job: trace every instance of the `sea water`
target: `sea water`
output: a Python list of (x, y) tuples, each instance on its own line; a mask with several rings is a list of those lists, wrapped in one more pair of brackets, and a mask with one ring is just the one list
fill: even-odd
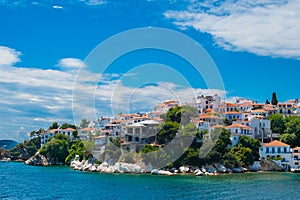
[(0, 199), (286, 199), (300, 199), (300, 174), (294, 174), (286, 172), (260, 173), (229, 174), (217, 176), (206, 176), (198, 177), (191, 175), (165, 176), (123, 174), (105, 174), (76, 171), (71, 170), (70, 167), (64, 166), (41, 167), (24, 165), (23, 163), (7, 162), (0, 162)]

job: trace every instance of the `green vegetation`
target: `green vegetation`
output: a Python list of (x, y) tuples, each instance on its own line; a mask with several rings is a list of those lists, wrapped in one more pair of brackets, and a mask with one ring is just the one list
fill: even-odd
[(79, 155), (80, 160), (86, 160), (90, 155), (90, 153), (94, 147), (94, 144), (92, 142), (86, 141), (82, 141), (78, 140), (73, 142), (69, 150), (68, 151), (69, 153), (67, 157), (66, 157), (64, 162), (69, 164), (70, 163), (72, 159), (74, 159), (76, 155)]
[(70, 163), (72, 159), (74, 159), (76, 155), (79, 155), (81, 161), (83, 158), (84, 160), (91, 156), (91, 151), (93, 150), (94, 146), (93, 142), (76, 140), (71, 142), (68, 138), (68, 137), (62, 134), (58, 134), (60, 135), (56, 135), (48, 142), (39, 150), (40, 154), (45, 156), (51, 161), (57, 163), (61, 163), (68, 164)]
[(284, 118), (283, 117), (282, 115), (278, 114), (274, 114), (270, 116), (271, 124), (271, 129), (272, 129), (274, 133), (279, 133), (280, 135), (280, 140), (285, 143), (289, 144), (292, 147), (300, 146), (300, 117), (298, 116), (288, 116)]
[(6, 154), (5, 152), (6, 157), (10, 157), (13, 160), (21, 160), (23, 161), (28, 159), (32, 156), (38, 151), (41, 146), (40, 139), (41, 138), (37, 137), (30, 140), (27, 140), (23, 142), (16, 145), (13, 149), (6, 151)]
[(273, 133), (277, 133), (281, 134), (284, 133), (285, 129), (286, 129), (285, 124), (285, 122), (283, 116), (280, 114), (272, 114), (269, 118), (271, 121), (271, 131), (272, 129)]
[(277, 97), (276, 96), (276, 92), (274, 92), (272, 93), (272, 97), (271, 104), (273, 105), (277, 105), (278, 103)]
[(42, 147), (39, 151), (41, 155), (43, 155), (47, 157), (50, 161), (57, 163), (65, 163), (65, 160), (69, 153), (68, 151), (69, 149), (69, 142), (68, 137), (62, 134), (58, 134), (60, 135), (55, 135), (51, 140), (44, 145)]
[(159, 132), (158, 132), (156, 140), (157, 140), (158, 144), (166, 144), (173, 140), (176, 134), (179, 130), (180, 126), (185, 126), (190, 123), (191, 119), (197, 116), (197, 109), (193, 107), (189, 106), (177, 106), (179, 107), (172, 108), (164, 115), (161, 117), (165, 119), (165, 123), (158, 126), (158, 128)]
[(90, 123), (90, 121), (89, 121), (85, 118), (84, 117), (81, 121), (80, 126), (82, 128), (87, 128)]

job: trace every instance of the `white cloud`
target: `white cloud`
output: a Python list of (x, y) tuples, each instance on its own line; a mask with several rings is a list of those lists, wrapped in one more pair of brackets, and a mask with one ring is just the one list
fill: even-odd
[(57, 65), (63, 68), (68, 69), (77, 69), (86, 67), (86, 66), (82, 60), (75, 58), (65, 58), (60, 60), (59, 59), (59, 63)]
[(88, 5), (92, 5), (93, 6), (106, 4), (106, 0), (89, 0), (85, 3)]
[(20, 60), (19, 56), (22, 54), (14, 49), (8, 48), (10, 47), (0, 46), (0, 66), (3, 65), (11, 65), (16, 63), (20, 61)]
[[(0, 138), (6, 137), (12, 139), (17, 139), (24, 138), (31, 130), (35, 130), (39, 128), (48, 128), (52, 122), (57, 121), (60, 123), (74, 123), (73, 114), (74, 107), (80, 116), (91, 116), (95, 112), (98, 116), (110, 114), (116, 114), (120, 112), (130, 112), (147, 111), (152, 108), (157, 104), (169, 99), (177, 99), (182, 102), (186, 102), (192, 99), (194, 94), (201, 94), (209, 92), (214, 93), (221, 93), (224, 91), (205, 90), (180, 87), (173, 83), (160, 83), (139, 88), (135, 88), (126, 86), (119, 80), (114, 80), (121, 76), (116, 74), (106, 75), (101, 79), (103, 84), (98, 84), (100, 74), (93, 73), (84, 68), (80, 70), (80, 78), (72, 71), (53, 70), (45, 69), (15, 67), (11, 65), (7, 67), (0, 67), (0, 119), (1, 123), (0, 130)], [(59, 60), (60, 66), (64, 67), (75, 68), (83, 65), (81, 60), (68, 58)], [(131, 74), (133, 79), (140, 74)], [(74, 91), (78, 94), (75, 99), (73, 97)], [(15, 62), (9, 61), (7, 64)], [(92, 99), (85, 99), (89, 97)]]
[(184, 29), (188, 27), (192, 27), (201, 32), (208, 33), (212, 35), (216, 44), (228, 50), (237, 51), (246, 51), (259, 55), (277, 57), (300, 59), (300, 39), (299, 41), (300, 29), (299, 23), (300, 15), (300, 1), (296, 0), (281, 1), (273, 0), (247, 0), (243, 1), (231, 0), (226, 0), (219, 3), (212, 1), (207, 1), (200, 3), (195, 3), (186, 10), (182, 11), (168, 11), (164, 13), (166, 18), (173, 19), (175, 24)]
[(57, 9), (63, 9), (63, 6), (55, 5), (53, 6), (52, 7), (52, 8)]

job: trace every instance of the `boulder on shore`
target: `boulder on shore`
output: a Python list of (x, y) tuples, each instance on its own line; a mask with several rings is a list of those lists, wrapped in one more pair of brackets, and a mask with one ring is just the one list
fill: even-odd
[(45, 166), (51, 165), (53, 163), (50, 163), (46, 157), (40, 154), (39, 153), (38, 151), (36, 154), (24, 162), (27, 165)]
[(168, 171), (156, 169), (152, 170), (151, 174), (154, 175), (166, 175), (170, 176), (174, 175), (174, 174)]

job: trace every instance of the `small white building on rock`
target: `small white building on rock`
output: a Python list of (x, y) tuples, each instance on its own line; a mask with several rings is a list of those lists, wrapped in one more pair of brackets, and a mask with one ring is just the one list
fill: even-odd
[(290, 145), (284, 143), (277, 140), (273, 140), (275, 141), (261, 145), (263, 146), (259, 148), (259, 153), (260, 159), (268, 159), (275, 160), (280, 164), (287, 170), (290, 170), (293, 164), (292, 159), (292, 152), (290, 146)]

